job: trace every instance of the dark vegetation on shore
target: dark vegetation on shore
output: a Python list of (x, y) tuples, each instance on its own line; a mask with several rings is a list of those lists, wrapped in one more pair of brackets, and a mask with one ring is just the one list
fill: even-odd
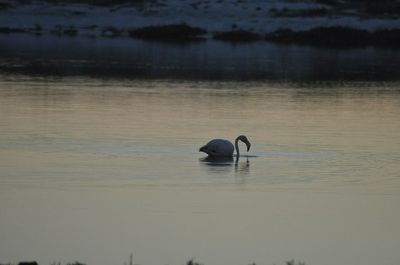
[[(249, 31), (239, 29), (230, 31), (213, 33), (212, 37), (216, 40), (230, 42), (241, 42), (264, 41), (283, 44), (287, 44), (308, 45), (320, 47), (339, 48), (368, 47), (366, 46), (394, 48), (400, 48), (400, 29), (384, 29), (371, 32), (366, 30), (340, 26), (335, 26), (331, 27), (318, 27), (303, 31), (294, 31), (290, 29), (282, 29), (262, 35)], [(101, 36), (106, 37), (113, 37), (128, 36), (141, 39), (158, 41), (175, 42), (206, 40), (207, 30), (185, 24), (173, 24), (168, 25), (152, 26), (133, 29), (126, 31), (113, 27), (108, 27), (101, 29)], [(34, 27), (26, 29), (4, 27), (0, 27), (0, 34), (23, 33), (29, 33), (39, 35), (46, 33), (40, 25), (35, 25)], [(79, 35), (79, 30), (72, 25), (66, 26), (57, 25), (56, 27), (48, 31), (48, 33), (59, 36), (68, 36), (73, 37)], [(97, 25), (92, 27), (97, 30)]]
[(233, 31), (219, 32), (214, 34), (213, 37), (214, 39), (219, 40), (233, 42), (240, 42), (255, 41), (263, 39), (260, 35), (249, 31), (241, 30), (235, 30)]
[(155, 40), (177, 41), (184, 40), (182, 41), (189, 40), (201, 40), (203, 35), (207, 33), (206, 30), (196, 27), (192, 27), (188, 25), (184, 24), (171, 24), (173, 25), (152, 26), (129, 30), (129, 36), (137, 38)]
[(266, 40), (269, 41), (287, 44), (292, 44), (313, 45), (323, 47), (335, 47), (340, 48), (370, 46), (400, 48), (400, 29), (379, 30), (372, 32), (365, 30), (338, 26), (336, 27), (321, 27), (315, 28), (305, 31), (293, 31), (289, 29), (284, 29), (273, 32), (266, 35)]

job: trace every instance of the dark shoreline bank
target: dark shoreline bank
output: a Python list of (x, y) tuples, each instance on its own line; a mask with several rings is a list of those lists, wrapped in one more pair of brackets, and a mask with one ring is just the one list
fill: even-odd
[[(212, 33), (208, 32), (204, 29), (184, 24), (167, 24), (169, 25), (151, 26), (125, 30), (112, 27), (108, 27), (101, 29), (102, 35), (97, 37), (110, 38), (126, 37), (161, 42), (180, 43), (209, 40), (209, 35), (213, 39), (237, 44), (256, 41), (270, 43), (303, 45), (324, 48), (341, 48), (370, 47), (400, 49), (400, 29), (385, 29), (370, 31), (348, 27), (341, 26), (323, 27), (316, 27), (309, 30), (301, 31), (295, 31), (288, 29), (282, 29), (262, 35), (253, 32), (240, 29)], [(32, 34), (38, 36), (53, 35), (61, 37), (65, 36), (72, 37), (76, 37), (80, 35), (79, 29), (74, 26), (58, 26), (49, 30), (44, 30), (41, 25), (36, 25), (30, 28), (22, 28), (0, 27), (0, 34), (6, 35), (15, 34)], [(94, 25), (92, 29), (97, 29)]]

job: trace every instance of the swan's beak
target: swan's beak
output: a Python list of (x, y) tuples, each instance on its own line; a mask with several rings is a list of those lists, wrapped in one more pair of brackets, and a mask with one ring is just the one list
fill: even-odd
[(251, 146), (250, 142), (246, 142), (247, 149), (247, 153), (249, 151)]
[(205, 152), (206, 146), (204, 146), (200, 148), (199, 151), (200, 152)]

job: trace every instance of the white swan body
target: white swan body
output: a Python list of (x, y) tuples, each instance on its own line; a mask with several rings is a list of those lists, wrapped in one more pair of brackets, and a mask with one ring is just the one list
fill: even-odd
[(214, 139), (209, 142), (205, 145), (200, 148), (199, 151), (207, 153), (209, 156), (216, 157), (232, 157), (233, 155), (234, 149), (236, 149), (236, 153), (239, 158), (240, 154), (238, 146), (238, 142), (239, 140), (245, 143), (247, 147), (247, 151), (249, 151), (251, 145), (246, 136), (242, 135), (241, 135), (236, 138), (235, 143), (235, 147), (230, 141), (223, 139)]

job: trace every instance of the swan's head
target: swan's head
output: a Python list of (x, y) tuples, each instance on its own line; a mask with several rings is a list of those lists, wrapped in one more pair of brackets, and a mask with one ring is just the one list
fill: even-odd
[(242, 135), (241, 135), (236, 138), (246, 144), (247, 149), (247, 153), (250, 149), (251, 145), (249, 141), (246, 136)]

